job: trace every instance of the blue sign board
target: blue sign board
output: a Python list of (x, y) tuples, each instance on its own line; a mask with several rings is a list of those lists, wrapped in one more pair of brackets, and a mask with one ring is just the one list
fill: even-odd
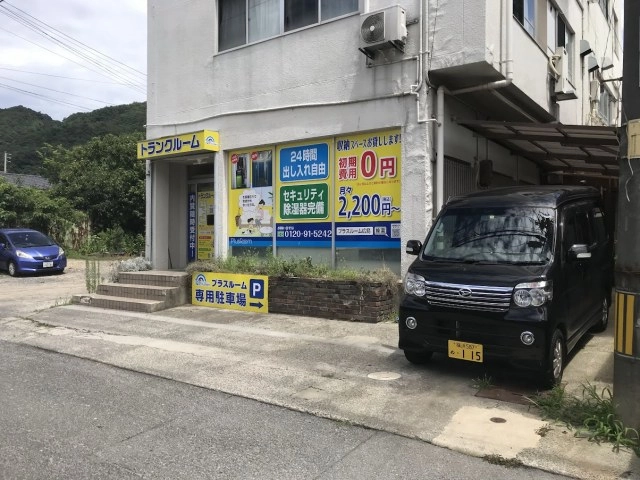
[(359, 248), (363, 249), (372, 248), (400, 248), (400, 222), (337, 222), (335, 225), (335, 244), (337, 248)]
[(191, 262), (196, 260), (196, 193), (189, 193), (188, 200), (188, 261)]
[(324, 247), (331, 248), (332, 232), (331, 222), (319, 222), (317, 223), (280, 223), (276, 224), (276, 245), (279, 247)]
[(284, 148), (280, 150), (279, 157), (279, 178), (281, 182), (297, 182), (323, 179), (327, 179), (329, 175), (329, 151), (328, 144), (324, 143), (315, 144)]

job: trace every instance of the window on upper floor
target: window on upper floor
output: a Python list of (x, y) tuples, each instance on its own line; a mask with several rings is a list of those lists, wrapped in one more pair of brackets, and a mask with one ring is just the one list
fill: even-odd
[(573, 82), (574, 60), (574, 34), (569, 28), (564, 18), (553, 3), (549, 0), (547, 12), (547, 46), (549, 55), (554, 55), (559, 47), (564, 47), (567, 53), (567, 64), (563, 67), (568, 69), (567, 74), (569, 80)]
[(358, 0), (218, 0), (218, 28), (219, 52), (279, 35), (283, 33), (358, 11)]
[(535, 0), (513, 0), (513, 15), (531, 36), (535, 36)]

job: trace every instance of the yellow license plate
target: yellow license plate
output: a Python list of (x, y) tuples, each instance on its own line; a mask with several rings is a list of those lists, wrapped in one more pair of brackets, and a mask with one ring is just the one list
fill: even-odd
[(483, 362), (483, 345), (479, 344), (452, 340), (448, 340), (448, 357), (475, 362)]

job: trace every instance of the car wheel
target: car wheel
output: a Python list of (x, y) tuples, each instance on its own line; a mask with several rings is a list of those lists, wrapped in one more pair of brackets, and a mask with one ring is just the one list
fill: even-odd
[(55, 272), (56, 275), (60, 275), (64, 273), (64, 269), (60, 270), (59, 270)]
[(11, 261), (8, 264), (8, 271), (9, 275), (13, 277), (17, 276), (18, 273), (17, 268), (15, 262)]
[(542, 377), (542, 386), (545, 388), (552, 388), (561, 382), (563, 373), (565, 360), (566, 356), (566, 352), (563, 334), (560, 330), (556, 329), (551, 338), (547, 362)]
[(601, 308), (600, 317), (598, 321), (591, 329), (592, 332), (599, 333), (605, 331), (608, 325), (609, 317), (609, 303), (606, 294), (603, 299)]
[(420, 352), (404, 350), (404, 354), (406, 358), (410, 363), (419, 365), (424, 364), (429, 362), (434, 352), (428, 351), (418, 351)]

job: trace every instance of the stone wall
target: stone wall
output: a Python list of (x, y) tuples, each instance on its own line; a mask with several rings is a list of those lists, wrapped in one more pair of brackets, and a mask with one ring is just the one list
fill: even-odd
[(269, 277), (269, 312), (303, 316), (307, 316), (363, 322), (374, 323), (395, 318), (397, 312), (398, 292), (381, 283), (362, 283), (354, 281), (299, 278), (283, 278)]

